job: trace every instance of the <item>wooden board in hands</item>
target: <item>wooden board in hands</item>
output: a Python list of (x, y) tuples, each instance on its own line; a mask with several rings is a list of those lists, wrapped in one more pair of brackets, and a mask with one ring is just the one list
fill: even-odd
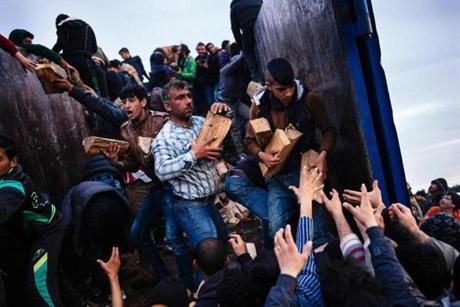
[(266, 118), (262, 117), (249, 121), (249, 128), (253, 133), (256, 139), (256, 141), (260, 148), (264, 149), (267, 146), (271, 139), (273, 135), (270, 125)]
[(212, 148), (220, 148), (226, 136), (230, 129), (232, 122), (232, 120), (221, 115), (216, 114), (209, 111), (206, 117), (205, 123), (196, 140), (196, 144), (203, 144), (207, 142), (212, 139), (216, 139), (209, 144)]
[(62, 79), (63, 78), (58, 72), (56, 68), (50, 63), (46, 63), (44, 64), (37, 64), (35, 68), (36, 73), (42, 85), (45, 94), (49, 94), (62, 93), (62, 90), (56, 88), (53, 82), (58, 79)]
[(295, 145), (302, 135), (302, 133), (296, 129), (290, 124), (284, 131), (281, 129), (276, 129), (275, 133), (267, 146), (263, 152), (273, 154), (281, 160), (280, 164), (274, 167), (269, 168), (265, 163), (259, 162), (260, 169), (264, 177), (270, 177), (276, 174), (281, 168), (293, 149)]
[[(308, 171), (309, 170), (315, 167), (316, 163), (316, 161), (319, 157), (319, 153), (314, 150), (309, 150), (302, 155), (301, 167), (300, 172), (301, 176), (300, 177), (300, 185), (306, 180), (307, 180), (306, 176), (308, 176), (308, 173), (302, 172), (303, 168), (306, 167)], [(319, 194), (319, 191), (314, 194), (313, 200), (321, 204), (323, 203), (322, 199)], [(320, 185), (324, 185), (324, 180), (322, 176), (318, 184)]]
[(101, 150), (107, 150), (110, 145), (113, 144), (120, 146), (119, 153), (122, 153), (128, 150), (129, 146), (129, 142), (114, 139), (104, 138), (95, 136), (91, 136), (85, 138), (82, 143), (84, 147), (85, 153), (90, 156), (95, 155), (101, 154)]

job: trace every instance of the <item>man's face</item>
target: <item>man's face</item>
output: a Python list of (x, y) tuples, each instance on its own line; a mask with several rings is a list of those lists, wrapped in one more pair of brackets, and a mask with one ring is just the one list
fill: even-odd
[(8, 158), (4, 149), (2, 148), (0, 148), (0, 177), (6, 176), (12, 167), (13, 169), (17, 164), (17, 159), (18, 158), (14, 157), (11, 159)]
[(187, 88), (183, 89), (171, 88), (169, 94), (170, 99), (168, 101), (165, 105), (166, 110), (172, 115), (170, 116), (185, 120), (189, 120), (193, 114), (193, 102), (192, 97), (190, 92)]
[(122, 100), (122, 107), (125, 112), (130, 120), (136, 120), (140, 118), (144, 113), (147, 102), (145, 98), (140, 101), (135, 95), (134, 97), (130, 97)]
[(204, 47), (206, 46), (200, 45), (198, 46), (197, 46), (196, 50), (199, 56), (202, 56), (206, 55), (207, 51), (206, 53), (206, 48)]
[(291, 85), (287, 86), (280, 85), (279, 83), (273, 80), (268, 80), (267, 82), (267, 86), (273, 95), (285, 105), (288, 105), (292, 100), (295, 90), (295, 86), (294, 81)]
[(439, 196), (441, 192), (441, 191), (438, 186), (439, 185), (437, 185), (433, 183), (432, 183), (429, 188), (428, 191), (431, 197), (431, 198), (435, 198)]
[(126, 61), (127, 60), (130, 58), (130, 53), (126, 52), (120, 52), (120, 55), (122, 59)]
[(209, 53), (214, 54), (216, 52), (216, 48), (213, 44), (209, 44), (207, 48)]
[(22, 41), (23, 44), (26, 45), (32, 44), (32, 38), (30, 37), (24, 37)]

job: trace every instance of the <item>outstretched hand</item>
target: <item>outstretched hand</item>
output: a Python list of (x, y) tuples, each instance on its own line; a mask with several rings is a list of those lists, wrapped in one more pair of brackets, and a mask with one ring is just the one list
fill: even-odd
[(304, 178), (304, 180), (301, 180), (300, 185), (298, 188), (294, 186), (290, 186), (289, 189), (293, 191), (297, 198), (300, 204), (302, 204), (310, 202), (311, 203), (314, 198), (315, 194), (322, 189), (324, 185), (321, 182), (322, 173), (320, 172), (318, 168), (314, 168), (310, 169), (306, 166), (304, 166), (301, 171), (301, 178)]
[[(382, 198), (382, 194), (378, 184), (378, 180), (374, 180), (373, 183), (373, 187), (372, 191), (368, 192), (367, 193), (368, 196), (371, 204), (373, 208), (377, 208), (381, 206), (382, 205), (384, 206)], [(361, 202), (362, 192), (353, 190), (345, 189), (343, 194), (343, 198), (348, 202), (354, 204), (358, 204)]]
[(275, 246), (274, 251), (280, 268), (281, 274), (289, 275), (296, 278), (305, 265), (312, 249), (312, 242), (310, 241), (305, 245), (302, 253), (298, 253), (297, 247), (292, 236), (291, 229), (290, 225), (287, 225), (285, 230), (281, 228), (276, 234), (274, 240), (274, 244)]
[(371, 228), (369, 227), (378, 226), (374, 216), (374, 211), (370, 202), (366, 187), (363, 183), (361, 186), (361, 200), (359, 206), (354, 207), (350, 204), (346, 202), (343, 205), (356, 219), (359, 222), (364, 225), (366, 229)]
[(37, 61), (29, 59), (23, 55), (19, 50), (14, 56), (19, 62), (24, 69), (25, 70), (27, 71), (28, 70), (31, 72), (35, 72), (35, 68), (38, 63)]
[(246, 243), (240, 235), (235, 233), (233, 233), (229, 235), (230, 239), (228, 240), (231, 245), (234, 252), (236, 256), (240, 256), (246, 253), (247, 253)]
[(330, 199), (326, 196), (324, 192), (322, 191), (319, 192), (322, 199), (327, 209), (331, 214), (334, 218), (334, 216), (342, 215), (343, 213), (342, 208), (342, 204), (340, 199), (339, 194), (334, 188), (330, 193), (331, 198)]
[(69, 92), (73, 89), (73, 85), (65, 78), (61, 76), (55, 76), (55, 79), (53, 79), (53, 86), (63, 92)]
[(116, 278), (118, 277), (118, 273), (120, 269), (121, 263), (119, 255), (119, 251), (118, 247), (113, 247), (112, 249), (112, 253), (110, 259), (106, 262), (101, 261), (103, 260), (98, 259), (97, 262), (109, 277), (111, 279)]
[(120, 150), (120, 146), (115, 143), (111, 143), (107, 149), (103, 150), (102, 151), (102, 152), (111, 163), (115, 163), (118, 162), (118, 154)]

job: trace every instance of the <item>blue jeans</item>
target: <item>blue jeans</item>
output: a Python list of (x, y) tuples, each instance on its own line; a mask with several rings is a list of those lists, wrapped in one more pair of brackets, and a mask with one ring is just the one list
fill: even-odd
[[(277, 174), (272, 177), (266, 179), (266, 182), (268, 190), (268, 201), (269, 225), (269, 233), (273, 238), (279, 228), (284, 228), (295, 215), (299, 213), (299, 206), (295, 194), (289, 190), (289, 186), (294, 186), (298, 187), (299, 184), (300, 174), (299, 170), (284, 174)], [(319, 246), (329, 241), (329, 236), (326, 229), (325, 214), (323, 206), (313, 203), (313, 225), (314, 229), (313, 242), (314, 247)]]
[(193, 247), (196, 248), (201, 241), (208, 238), (218, 238), (226, 242), (227, 240), (227, 230), (225, 224), (219, 211), (214, 204), (214, 198), (206, 201), (201, 201), (178, 199), (175, 200), (174, 208), (178, 224), (181, 229), (184, 230)]
[(157, 247), (152, 240), (151, 235), (154, 219), (162, 211), (164, 215), (166, 227), (166, 241), (172, 248), (175, 255), (181, 279), (186, 287), (192, 287), (192, 280), (191, 257), (186, 241), (176, 221), (173, 206), (173, 197), (172, 190), (164, 187), (153, 186), (148, 192), (143, 202), (137, 211), (135, 219), (131, 228), (131, 238), (134, 245), (151, 265), (159, 279), (166, 277), (169, 273), (164, 262), (161, 257)]
[(206, 85), (202, 88), (202, 92), (204, 97), (206, 101), (209, 106), (216, 102), (214, 94), (214, 91), (215, 85)]
[(225, 192), (229, 198), (241, 204), (250, 210), (250, 212), (260, 219), (262, 228), (262, 238), (263, 246), (267, 249), (273, 248), (273, 238), (269, 234), (269, 219), (267, 203), (267, 191), (251, 183), (248, 177), (244, 176), (227, 176), (224, 183), (225, 185)]

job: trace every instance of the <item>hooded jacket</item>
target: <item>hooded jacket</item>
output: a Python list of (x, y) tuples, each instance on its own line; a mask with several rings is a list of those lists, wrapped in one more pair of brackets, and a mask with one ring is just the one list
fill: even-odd
[(34, 35), (30, 32), (26, 30), (22, 29), (15, 29), (10, 33), (9, 38), (12, 41), (18, 46), (23, 48), (28, 52), (34, 54), (38, 56), (43, 57), (58, 64), (63, 60), (57, 53), (46, 47), (42, 45), (38, 44), (23, 44), (24, 37), (29, 37), (34, 38)]
[(48, 196), (40, 191), (27, 174), (23, 173), (21, 165), (16, 165), (7, 175), (0, 179), (0, 225), (4, 224), (9, 227), (17, 231), (23, 231), (27, 234), (39, 234), (60, 215), (56, 208), (51, 202)]
[(96, 37), (92, 28), (85, 22), (81, 20), (70, 17), (63, 20), (57, 24), (57, 34), (58, 38), (56, 43), (52, 49), (53, 51), (58, 53), (62, 50), (64, 56), (84, 56), (90, 58), (93, 54), (97, 52), (97, 44)]

